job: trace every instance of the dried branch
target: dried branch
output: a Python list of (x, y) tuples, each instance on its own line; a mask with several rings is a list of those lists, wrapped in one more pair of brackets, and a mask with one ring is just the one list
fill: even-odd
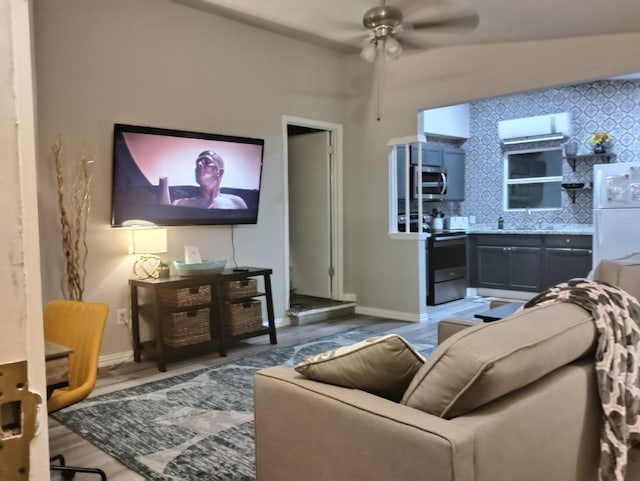
[(90, 164), (94, 161), (83, 155), (76, 166), (69, 199), (66, 198), (62, 152), (62, 142), (60, 138), (52, 147), (53, 158), (55, 166), (58, 194), (58, 205), (60, 216), (63, 252), (66, 260), (66, 269), (61, 284), (63, 296), (67, 299), (82, 301), (85, 284), (86, 274), (86, 261), (88, 253), (88, 246), (86, 240), (88, 218), (91, 204), (90, 186), (92, 178)]

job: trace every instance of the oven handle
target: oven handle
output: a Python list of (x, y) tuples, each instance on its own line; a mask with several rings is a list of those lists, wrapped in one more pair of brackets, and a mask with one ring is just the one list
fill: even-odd
[(468, 235), (459, 235), (457, 236), (448, 236), (438, 237), (434, 237), (434, 242), (445, 241), (456, 240), (467, 239)]

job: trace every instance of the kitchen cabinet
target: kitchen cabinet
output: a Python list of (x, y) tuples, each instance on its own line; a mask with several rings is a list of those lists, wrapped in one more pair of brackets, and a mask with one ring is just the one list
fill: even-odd
[(464, 150), (459, 148), (445, 147), (442, 149), (443, 155), (443, 166), (447, 173), (448, 184), (446, 193), (443, 200), (448, 201), (463, 201), (465, 197), (465, 163), (466, 155)]
[(592, 267), (592, 236), (582, 235), (583, 236), (552, 235), (554, 236), (545, 236), (545, 247), (543, 263), (544, 269), (543, 288), (549, 288), (561, 282), (565, 282), (573, 278), (587, 277)]
[(469, 276), (471, 283), (471, 287), (475, 287), (536, 292), (540, 290), (542, 279), (541, 261), (542, 257), (542, 242), (540, 236), (521, 235), (483, 234), (483, 235), (470, 235), (470, 255)]
[(541, 291), (572, 278), (587, 276), (591, 268), (591, 249), (592, 235), (520, 234), (498, 234), (473, 234), (469, 236), (469, 271), (470, 287), (537, 292)]

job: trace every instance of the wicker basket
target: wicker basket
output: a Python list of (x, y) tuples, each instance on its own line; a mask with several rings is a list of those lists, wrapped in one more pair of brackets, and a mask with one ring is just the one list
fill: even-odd
[(206, 304), (211, 302), (211, 289), (210, 285), (199, 286), (186, 288), (172, 289), (168, 288), (159, 290), (159, 296), (162, 303), (169, 307), (187, 307), (200, 304)]
[(226, 318), (225, 333), (228, 335), (239, 335), (254, 332), (262, 329), (262, 317), (261, 304), (260, 300), (255, 299), (245, 303), (229, 304)]
[(163, 338), (166, 345), (173, 347), (179, 347), (209, 341), (211, 340), (210, 319), (210, 312), (208, 308), (204, 308), (190, 311), (184, 311), (169, 313), (163, 318)]
[(244, 280), (226, 282), (224, 288), (226, 297), (231, 299), (245, 297), (250, 297), (256, 295), (257, 291), (257, 282), (254, 278), (242, 279)]

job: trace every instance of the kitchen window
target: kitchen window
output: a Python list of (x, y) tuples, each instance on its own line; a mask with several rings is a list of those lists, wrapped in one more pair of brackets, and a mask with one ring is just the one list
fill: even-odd
[(562, 205), (561, 191), (563, 159), (563, 149), (553, 148), (553, 149), (526, 151), (514, 151), (506, 153), (505, 157), (504, 196), (504, 210), (543, 209), (561, 209)]

